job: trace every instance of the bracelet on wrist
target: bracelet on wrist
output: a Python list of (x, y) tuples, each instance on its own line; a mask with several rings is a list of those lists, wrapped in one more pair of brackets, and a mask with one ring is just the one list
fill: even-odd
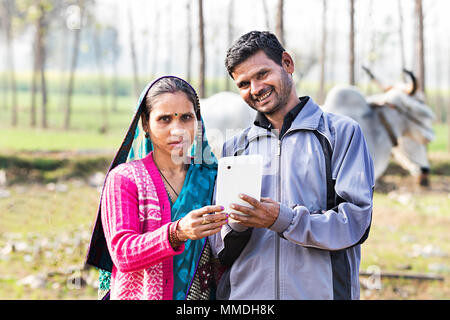
[(181, 220), (177, 220), (177, 221), (171, 224), (169, 232), (169, 240), (173, 248), (177, 248), (178, 247), (185, 242), (186, 242), (186, 240), (182, 240), (179, 238), (177, 228), (180, 221)]

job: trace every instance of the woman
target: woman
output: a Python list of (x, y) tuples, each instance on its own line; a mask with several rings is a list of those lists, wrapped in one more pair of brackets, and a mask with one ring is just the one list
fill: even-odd
[[(211, 292), (212, 276), (209, 245), (206, 237), (219, 232), (222, 226), (227, 223), (227, 216), (221, 206), (210, 206), (217, 168), (217, 163), (205, 139), (198, 98), (192, 87), (185, 81), (176, 77), (161, 77), (148, 86), (141, 95), (136, 113), (126, 137), (113, 162), (106, 179), (102, 194), (100, 207), (86, 262), (101, 269), (100, 289), (107, 289), (109, 283), (111, 299), (209, 299)], [(137, 126), (142, 119), (142, 130)]]

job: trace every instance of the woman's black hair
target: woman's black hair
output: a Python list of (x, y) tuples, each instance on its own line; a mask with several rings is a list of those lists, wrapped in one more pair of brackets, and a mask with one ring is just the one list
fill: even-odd
[(163, 77), (152, 85), (148, 91), (145, 97), (144, 101), (145, 105), (142, 111), (142, 121), (148, 121), (152, 107), (156, 97), (163, 94), (168, 93), (184, 92), (188, 99), (188, 100), (192, 102), (195, 112), (197, 119), (200, 119), (200, 108), (198, 96), (191, 86), (185, 81), (179, 78), (175, 77)]
[(235, 67), (249, 58), (260, 50), (264, 51), (267, 56), (276, 63), (281, 66), (282, 64), (282, 55), (285, 50), (275, 35), (267, 31), (252, 31), (243, 35), (228, 49), (225, 61), (225, 65), (230, 76), (233, 78), (232, 73)]

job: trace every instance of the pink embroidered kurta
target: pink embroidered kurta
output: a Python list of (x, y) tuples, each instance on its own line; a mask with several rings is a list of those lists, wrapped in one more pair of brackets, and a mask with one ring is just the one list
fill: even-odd
[(102, 222), (108, 249), (114, 265), (111, 276), (111, 299), (163, 299), (168, 300), (173, 298), (173, 256), (182, 253), (184, 249), (184, 244), (174, 250), (169, 241), (169, 229), (172, 224), (170, 203), (161, 177), (150, 153), (146, 158), (119, 165), (108, 174), (102, 198)]

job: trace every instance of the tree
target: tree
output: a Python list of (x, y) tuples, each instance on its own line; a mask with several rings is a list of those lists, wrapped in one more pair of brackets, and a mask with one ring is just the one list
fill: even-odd
[(199, 46), (200, 55), (199, 72), (199, 97), (204, 99), (205, 95), (205, 79), (206, 59), (205, 52), (204, 29), (203, 6), (203, 0), (198, 0), (198, 13), (199, 17), (198, 18)]
[[(166, 49), (167, 47), (167, 52), (165, 56), (165, 73), (171, 74), (172, 72), (172, 61), (173, 51), (172, 30), (173, 28), (169, 27), (171, 28), (166, 28), (164, 38), (167, 42)], [(166, 24), (169, 26), (173, 25), (172, 24), (172, 10), (173, 6), (171, 1), (167, 1), (166, 4), (165, 14), (167, 21), (166, 19)]]
[(112, 112), (117, 112), (118, 110), (118, 103), (117, 98), (119, 94), (119, 86), (118, 79), (119, 75), (118, 64), (120, 53), (119, 45), (118, 44), (119, 32), (116, 26), (112, 26), (112, 40), (114, 44), (114, 48), (112, 51), (113, 67), (112, 90), (112, 109), (111, 107)]
[(9, 81), (9, 87), (11, 88), (12, 94), (11, 122), (11, 126), (17, 126), (18, 122), (18, 113), (17, 96), (16, 77), (15, 72), (14, 49), (12, 38), (13, 38), (12, 21), (12, 17), (15, 5), (13, 0), (5, 0), (2, 4), (0, 8), (0, 15), (2, 22), (2, 27), (4, 28), (6, 43), (6, 56), (7, 70)]
[(355, 14), (354, 5), (354, 0), (350, 0), (350, 22), (349, 43), (349, 82), (351, 85), (355, 85), (355, 37), (354, 18)]
[(440, 39), (436, 36), (435, 43), (433, 53), (436, 69), (435, 67), (435, 71), (436, 79), (435, 77), (436, 84), (436, 88), (434, 100), (435, 104), (434, 110), (436, 114), (436, 119), (438, 123), (443, 123), (443, 116), (444, 112), (442, 105), (441, 88), (442, 82), (441, 71), (443, 63), (441, 56), (441, 46)]
[(283, 10), (284, 4), (284, 0), (278, 0), (277, 6), (276, 25), (276, 33), (277, 37), (282, 44), (284, 47), (285, 45), (284, 24), (284, 14)]
[(38, 86), (38, 76), (40, 76), (40, 88), (42, 101), (41, 110), (41, 124), (42, 128), (48, 128), (47, 117), (47, 93), (46, 74), (45, 70), (47, 53), (46, 42), (50, 21), (56, 16), (60, 14), (61, 9), (65, 6), (65, 2), (53, 0), (22, 0), (20, 3), (23, 9), (27, 14), (25, 20), (34, 26), (35, 30), (33, 48), (34, 52), (33, 67), (32, 84), (30, 121), (30, 125), (35, 128), (36, 124), (36, 98)]
[[(402, 70), (406, 68), (405, 55), (404, 41), (403, 30), (403, 11), (402, 7), (401, 0), (396, 0), (398, 1), (398, 5), (399, 25), (398, 31), (399, 33), (399, 43), (400, 47), (401, 65)], [(404, 72), (401, 72), (403, 81), (406, 81), (405, 74)]]
[(416, 42), (417, 71), (418, 78), (419, 82), (419, 87), (421, 91), (425, 94), (425, 87), (426, 89), (425, 80), (425, 64), (424, 41), (424, 18), (423, 13), (422, 0), (415, 0), (415, 15), (417, 30), (417, 36), (418, 38)]
[(34, 52), (34, 63), (32, 83), (32, 99), (31, 126), (36, 127), (36, 94), (38, 77), (40, 74), (40, 88), (42, 101), (41, 110), (41, 128), (47, 128), (47, 90), (45, 73), (46, 51), (45, 40), (48, 29), (48, 23), (46, 20), (46, 16), (48, 11), (52, 10), (52, 4), (48, 1), (35, 1), (34, 10), (30, 11), (35, 14), (33, 18), (35, 27)]
[(325, 98), (325, 72), (326, 52), (327, 30), (327, 23), (326, 25), (327, 17), (327, 0), (323, 0), (322, 23), (322, 41), (321, 45), (320, 64), (320, 75), (319, 92), (318, 99), (319, 103), (323, 103)]
[(98, 69), (99, 85), (101, 99), (101, 103), (102, 125), (100, 129), (100, 133), (106, 133), (108, 130), (108, 112), (106, 100), (107, 92), (103, 67), (103, 59), (102, 54), (103, 50), (100, 36), (101, 26), (97, 23), (94, 30), (94, 51), (97, 68)]
[(159, 6), (159, 2), (156, 2), (153, 6), (153, 18), (152, 20), (154, 21), (153, 26), (153, 39), (152, 43), (153, 49), (152, 58), (152, 62), (151, 77), (153, 77), (157, 74), (158, 70), (159, 54), (159, 30), (161, 26), (160, 25), (160, 16), (161, 10)]
[(270, 29), (270, 23), (269, 12), (266, 0), (262, 0), (263, 9), (264, 13), (265, 21), (266, 30), (269, 31)]
[(153, 77), (157, 74), (158, 70), (159, 54), (159, 38), (160, 20), (160, 16), (161, 10), (159, 6), (159, 2), (156, 2), (153, 7), (154, 11), (153, 10), (154, 17), (153, 22), (154, 20), (153, 29), (153, 36), (154, 36), (152, 44), (153, 46), (152, 59), (151, 77)]
[(192, 21), (191, 17), (192, 15), (191, 2), (190, 0), (186, 0), (186, 4), (187, 24), (186, 29), (187, 27), (187, 47), (186, 64), (187, 82), (190, 83), (191, 79), (191, 75), (192, 67), (191, 69), (192, 61), (192, 25), (191, 21)]
[[(450, 97), (447, 102), (447, 113), (446, 117), (447, 123), (447, 133), (448, 131), (447, 138), (447, 146), (449, 154), (450, 152)], [(449, 67), (448, 71), (449, 81), (450, 79), (450, 64), (449, 62), (448, 67)], [(448, 53), (447, 57), (449, 57), (450, 56)]]
[(72, 56), (70, 68), (69, 78), (66, 96), (66, 104), (64, 124), (64, 129), (68, 130), (70, 128), (71, 116), (72, 100), (74, 84), (75, 75), (75, 71), (77, 67), (78, 60), (79, 54), (80, 36), (81, 32), (81, 26), (83, 19), (85, 8), (85, 0), (78, 0), (78, 7), (78, 12), (74, 12), (75, 16), (71, 18), (75, 19), (74, 24), (72, 27), (68, 26), (74, 33), (74, 38), (72, 50)]
[(138, 96), (139, 98), (140, 89), (138, 77), (138, 69), (136, 53), (135, 45), (134, 32), (133, 18), (131, 6), (131, 2), (129, 2), (128, 5), (128, 11), (129, 33), (129, 40), (131, 59), (132, 60), (133, 74), (134, 93), (137, 99)]
[[(228, 46), (231, 46), (233, 39), (234, 34), (233, 26), (234, 6), (234, 0), (229, 0), (228, 9), (228, 14), (227, 18), (228, 30), (227, 38)], [(226, 75), (225, 87), (225, 91), (230, 91), (230, 82), (231, 82), (230, 78)]]

